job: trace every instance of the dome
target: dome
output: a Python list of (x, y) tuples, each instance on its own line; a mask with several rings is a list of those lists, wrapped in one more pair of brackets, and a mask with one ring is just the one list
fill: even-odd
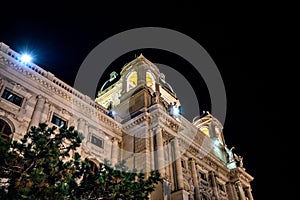
[(99, 92), (101, 93), (102, 92), (106, 89), (113, 85), (116, 81), (118, 79), (116, 79), (118, 75), (118, 73), (114, 71), (110, 73), (110, 79), (105, 82), (102, 86)]
[(165, 75), (162, 73), (160, 73), (160, 84), (170, 92), (174, 94), (176, 93), (174, 91), (170, 84), (165, 81)]
[(161, 82), (161, 83), (163, 86), (165, 88), (170, 92), (174, 94), (176, 93), (174, 91), (173, 88), (170, 86), (171, 85), (166, 82)]

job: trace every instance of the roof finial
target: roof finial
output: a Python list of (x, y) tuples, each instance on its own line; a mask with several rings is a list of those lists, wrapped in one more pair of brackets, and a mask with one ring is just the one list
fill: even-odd
[(140, 58), (144, 58), (144, 57), (142, 53), (139, 53), (141, 54), (137, 57)]

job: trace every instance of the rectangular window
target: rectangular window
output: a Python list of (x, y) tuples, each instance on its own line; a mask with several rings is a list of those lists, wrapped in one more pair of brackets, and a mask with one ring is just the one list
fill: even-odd
[(225, 189), (224, 185), (223, 185), (219, 183), (218, 182), (218, 186), (221, 191), (225, 192)]
[(67, 125), (67, 124), (66, 120), (64, 120), (56, 115), (54, 113), (51, 120), (51, 124), (52, 123), (60, 127), (66, 125)]
[(183, 160), (181, 160), (181, 164), (182, 168), (185, 168), (185, 161)]
[(6, 89), (5, 89), (1, 97), (6, 100), (18, 106), (21, 106), (23, 99), (23, 98), (17, 95)]
[(205, 173), (200, 172), (200, 178), (205, 181), (207, 181), (207, 178)]
[(91, 143), (101, 148), (104, 148), (104, 140), (101, 138), (95, 137), (93, 134), (91, 138)]

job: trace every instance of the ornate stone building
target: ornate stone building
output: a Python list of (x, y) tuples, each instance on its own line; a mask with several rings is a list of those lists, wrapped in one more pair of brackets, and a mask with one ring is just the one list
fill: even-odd
[(31, 126), (35, 126), (42, 122), (57, 126), (65, 124), (73, 126), (85, 136), (80, 151), (83, 157), (87, 157), (97, 164), (107, 158), (113, 164), (124, 158), (130, 168), (143, 169), (146, 173), (157, 168), (165, 180), (158, 185), (151, 196), (153, 200), (167, 199), (177, 200), (200, 199), (211, 200), (215, 199), (224, 200), (253, 200), (251, 189), (252, 176), (248, 174), (243, 166), (242, 157), (233, 153), (233, 148), (228, 148), (224, 139), (222, 124), (213, 116), (207, 112), (196, 118), (191, 123), (180, 114), (180, 102), (173, 89), (166, 81), (164, 76), (155, 65), (141, 55), (123, 67), (118, 80), (115, 71), (101, 88), (95, 100), (83, 94), (65, 83), (50, 72), (44, 70), (35, 64), (22, 62), (19, 54), (0, 42), (0, 134), (8, 139), (20, 139)]

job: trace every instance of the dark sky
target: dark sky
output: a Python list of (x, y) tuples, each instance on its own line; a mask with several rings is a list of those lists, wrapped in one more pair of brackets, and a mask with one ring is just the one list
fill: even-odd
[[(278, 179), (271, 174), (270, 163), (277, 163), (277, 157), (285, 154), (288, 150), (281, 150), (274, 155), (271, 145), (267, 143), (269, 138), (279, 140), (280, 135), (275, 134), (277, 129), (274, 125), (280, 122), (279, 118), (273, 117), (284, 115), (276, 102), (277, 98), (276, 92), (278, 88), (277, 76), (281, 73), (263, 59), (267, 56), (271, 41), (268, 29), (275, 27), (264, 20), (232, 20), (216, 23), (211, 23), (205, 19), (211, 17), (199, 14), (205, 8), (181, 4), (170, 7), (159, 4), (154, 4), (146, 8), (141, 5), (134, 9), (115, 5), (110, 7), (87, 4), (69, 5), (43, 3), (42, 5), (24, 3), (1, 3), (1, 14), (0, 41), (5, 43), (17, 52), (30, 51), (34, 56), (34, 62), (41, 67), (50, 72), (67, 83), (73, 85), (77, 71), (89, 52), (104, 40), (116, 34), (129, 29), (141, 27), (163, 27), (178, 31), (194, 39), (209, 53), (219, 70), (224, 82), (227, 98), (227, 114), (224, 126), (224, 135), (228, 146), (235, 146), (236, 152), (244, 157), (244, 166), (249, 173), (254, 176), (253, 187), (253, 194), (255, 199), (265, 199), (276, 196), (274, 192), (282, 186), (276, 184), (273, 189), (265, 189), (265, 183), (275, 183)], [(201, 76), (193, 71), (192, 66), (184, 59), (177, 55), (165, 51), (149, 49), (135, 51), (122, 55), (109, 66), (105, 75), (99, 82), (107, 81), (108, 73), (112, 70), (116, 70), (127, 62), (131, 61), (140, 52), (152, 62), (159, 62), (174, 67), (189, 80), (197, 95), (200, 109), (207, 110), (211, 108), (207, 89)], [(280, 165), (275, 169), (279, 172), (286, 169), (286, 165)], [(279, 173), (285, 181), (287, 177)], [(187, 66), (181, 70), (180, 66)]]

